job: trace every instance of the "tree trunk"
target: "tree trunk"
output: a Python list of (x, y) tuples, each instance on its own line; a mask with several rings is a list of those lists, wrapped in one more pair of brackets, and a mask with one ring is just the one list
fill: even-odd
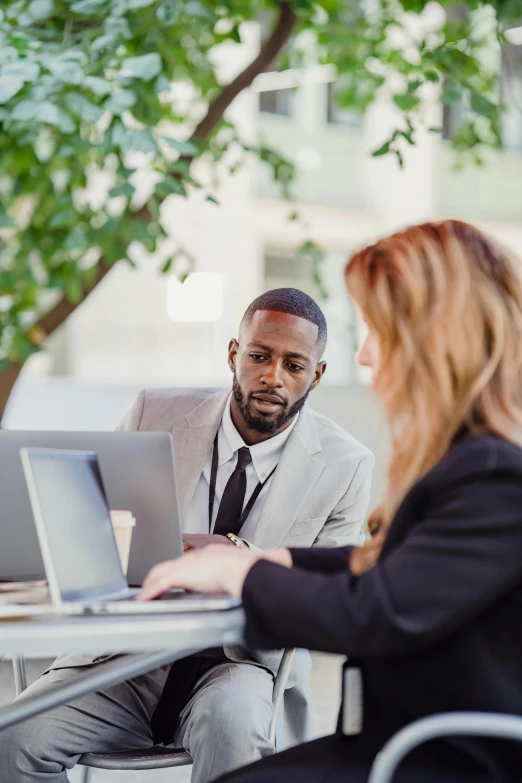
[(3, 415), (10, 395), (13, 387), (22, 369), (22, 365), (13, 363), (7, 367), (7, 368), (0, 372), (0, 422), (2, 421)]
[[(112, 268), (100, 260), (97, 265), (96, 274), (92, 285), (84, 289), (81, 302), (77, 304), (73, 303), (63, 295), (56, 304), (35, 323), (31, 330), (38, 339), (42, 341), (49, 337), (88, 296)], [(2, 421), (7, 403), (14, 385), (24, 365), (17, 363), (13, 363), (0, 372), (0, 422)]]

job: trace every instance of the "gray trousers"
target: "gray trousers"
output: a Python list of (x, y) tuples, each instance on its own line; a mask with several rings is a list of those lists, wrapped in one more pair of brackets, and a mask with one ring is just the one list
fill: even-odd
[[(82, 753), (145, 748), (152, 746), (150, 721), (169, 672), (163, 668), (110, 688), (103, 692), (92, 694), (0, 732), (0, 782), (5, 783), (34, 783), (41, 780), (50, 783), (66, 783), (68, 779), (66, 770), (74, 767)], [(267, 738), (272, 714), (273, 677), (267, 670), (257, 666), (226, 661), (209, 670), (197, 683), (180, 717), (173, 746), (185, 748), (193, 758), (192, 783), (207, 783), (225, 773), (274, 753), (274, 748)], [(86, 669), (54, 669), (43, 675), (18, 698), (39, 692), (76, 677)]]

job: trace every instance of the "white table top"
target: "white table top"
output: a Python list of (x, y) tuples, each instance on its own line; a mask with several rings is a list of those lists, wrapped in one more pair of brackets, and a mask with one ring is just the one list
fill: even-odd
[(28, 658), (39, 658), (79, 652), (105, 653), (157, 651), (173, 648), (188, 648), (201, 649), (228, 644), (240, 644), (243, 640), (244, 616), (242, 608), (220, 611), (145, 615), (141, 614), (120, 616), (70, 616), (44, 615), (30, 619), (13, 620), (9, 619), (0, 619), (0, 656), (23, 655)]

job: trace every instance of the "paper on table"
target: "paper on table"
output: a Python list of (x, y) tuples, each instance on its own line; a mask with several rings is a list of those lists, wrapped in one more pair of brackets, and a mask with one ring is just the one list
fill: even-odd
[(0, 593), (4, 592), (8, 592), (42, 587), (46, 587), (47, 583), (46, 580), (37, 580), (33, 581), (13, 582), (0, 582)]
[(50, 603), (50, 598), (46, 580), (39, 580), (30, 582), (10, 582), (0, 583), (0, 605), (5, 605), (18, 604), (22, 605), (29, 604), (43, 604)]

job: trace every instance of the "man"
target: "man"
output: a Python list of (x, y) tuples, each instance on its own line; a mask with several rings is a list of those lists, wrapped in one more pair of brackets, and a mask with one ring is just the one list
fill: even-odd
[[(322, 357), (326, 341), (326, 322), (318, 305), (309, 297), (296, 289), (275, 289), (253, 301), (242, 319), (238, 339), (230, 341), (228, 359), (233, 375), (233, 390), (159, 390), (142, 392), (120, 426), (128, 430), (172, 431), (186, 549), (217, 542), (227, 546), (270, 548), (281, 546), (336, 546), (361, 542), (373, 461), (371, 453), (327, 419), (316, 414), (305, 404), (310, 391), (317, 386), (327, 367)], [(280, 661), (282, 651), (262, 652), (228, 647), (207, 651), (100, 693), (91, 695), (0, 734), (0, 769), (10, 783), (37, 781), (66, 783), (66, 768), (71, 768), (82, 753), (149, 747), (155, 741), (184, 746), (194, 760), (192, 783), (207, 783), (223, 773), (275, 752), (267, 734), (272, 712), (273, 678)], [(277, 738), (277, 747), (310, 739), (308, 700), (309, 655), (301, 650), (288, 682)], [(78, 660), (70, 656), (59, 660), (32, 688), (44, 688), (78, 674)]]

